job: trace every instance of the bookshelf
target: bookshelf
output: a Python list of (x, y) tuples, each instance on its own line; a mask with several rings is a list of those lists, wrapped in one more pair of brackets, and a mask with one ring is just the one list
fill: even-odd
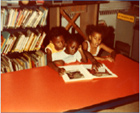
[(30, 69), (35, 67), (46, 66), (47, 64), (46, 58), (46, 54), (42, 49), (41, 51), (41, 47), (45, 38), (47, 38), (47, 34), (48, 26), (47, 21), (49, 9), (47, 6), (39, 4), (39, 5), (34, 2), (29, 3), (28, 5), (24, 5), (20, 2), (17, 4), (13, 3), (9, 4), (10, 3), (3, 4), (3, 2), (2, 1), (1, 12), (1, 61), (1, 73), (4, 73), (16, 71), (27, 69)]

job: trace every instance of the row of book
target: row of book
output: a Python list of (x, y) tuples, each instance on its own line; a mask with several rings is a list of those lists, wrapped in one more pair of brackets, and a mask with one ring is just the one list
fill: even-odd
[(40, 50), (38, 51), (37, 51), (33, 53), (23, 53), (16, 58), (11, 58), (5, 55), (2, 55), (1, 58), (1, 73), (5, 73), (9, 72), (18, 71), (26, 69), (29, 69), (37, 67), (46, 66), (47, 64), (46, 52), (45, 54), (44, 52)]
[(1, 54), (7, 55), (6, 54), (14, 52), (18, 52), (20, 53), (26, 51), (36, 51), (40, 49), (43, 42), (46, 36), (46, 33), (40, 30), (36, 29), (35, 31), (27, 30), (27, 32), (26, 33), (20, 32), (16, 32), (15, 34), (11, 34), (7, 31), (4, 31), (0, 34), (2, 34), (1, 37)]
[(37, 5), (43, 5), (45, 1), (46, 0), (1, 0), (1, 4), (2, 6), (13, 5), (13, 6), (24, 5), (32, 4)]
[(14, 29), (17, 28), (21, 27), (24, 28), (30, 27), (32, 28), (36, 28), (38, 25), (42, 27), (42, 26), (46, 26), (47, 25), (47, 21), (48, 9), (42, 6), (38, 7), (40, 8), (27, 9), (27, 8), (22, 9), (16, 8), (7, 8), (9, 9), (3, 8), (1, 10), (1, 32), (5, 27), (5, 29), (14, 28)]

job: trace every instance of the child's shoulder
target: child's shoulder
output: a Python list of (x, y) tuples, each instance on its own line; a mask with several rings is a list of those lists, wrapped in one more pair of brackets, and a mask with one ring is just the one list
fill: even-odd
[(86, 41), (83, 41), (82, 46), (87, 48), (89, 45), (90, 44), (88, 40), (84, 40)]
[(48, 49), (53, 53), (57, 51), (55, 48), (54, 44), (50, 42), (47, 46), (46, 45), (45, 51)]
[(49, 47), (53, 48), (54, 46), (55, 45), (51, 42), (45, 47)]

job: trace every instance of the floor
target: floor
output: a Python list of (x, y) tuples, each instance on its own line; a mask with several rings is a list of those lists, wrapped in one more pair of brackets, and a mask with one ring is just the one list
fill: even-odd
[(99, 111), (96, 113), (103, 112), (139, 112), (139, 101), (136, 101), (134, 102), (120, 106), (110, 109), (107, 109)]

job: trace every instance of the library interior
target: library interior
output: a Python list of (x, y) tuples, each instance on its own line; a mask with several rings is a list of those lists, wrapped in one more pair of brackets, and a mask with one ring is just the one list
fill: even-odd
[(139, 112), (139, 1), (130, 0), (126, 1), (91, 0), (89, 1), (67, 0), (1, 0), (1, 112), (79, 112)]

